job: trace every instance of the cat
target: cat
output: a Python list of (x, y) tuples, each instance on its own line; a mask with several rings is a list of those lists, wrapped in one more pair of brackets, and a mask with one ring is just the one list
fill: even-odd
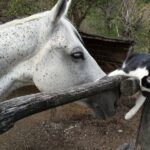
[(145, 101), (147, 97), (150, 93), (150, 54), (138, 53), (134, 53), (131, 51), (130, 51), (121, 68), (114, 71), (108, 74), (108, 76), (123, 75), (131, 77), (133, 77), (137, 78), (140, 82), (140, 87), (141, 89), (139, 94), (136, 100), (135, 106), (132, 108), (130, 110), (125, 116), (126, 121), (127, 120), (132, 118), (138, 111), (141, 108)]

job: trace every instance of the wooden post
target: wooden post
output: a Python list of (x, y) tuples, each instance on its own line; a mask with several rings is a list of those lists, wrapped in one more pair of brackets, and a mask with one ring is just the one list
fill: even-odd
[(142, 113), (141, 118), (138, 134), (136, 144), (136, 150), (150, 150), (150, 94), (149, 94), (144, 105)]

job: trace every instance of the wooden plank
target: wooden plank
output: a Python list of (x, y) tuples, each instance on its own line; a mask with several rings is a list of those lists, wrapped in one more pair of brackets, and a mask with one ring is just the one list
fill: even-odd
[(129, 49), (130, 49), (131, 46), (133, 46), (134, 42), (133, 40), (128, 39), (110, 38), (101, 36), (93, 35), (81, 32), (80, 33), (81, 35), (85, 44), (85, 46), (88, 50), (90, 54), (94, 57), (97, 62), (106, 73), (108, 73), (112, 71), (121, 66), (121, 65), (125, 59)]

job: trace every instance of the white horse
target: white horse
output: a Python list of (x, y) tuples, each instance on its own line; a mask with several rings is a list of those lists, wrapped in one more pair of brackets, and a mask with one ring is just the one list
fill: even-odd
[[(88, 52), (83, 45), (82, 40), (79, 34), (75, 28), (65, 17), (68, 11), (70, 1), (64, 0), (59, 0), (52, 10), (37, 14), (31, 16), (23, 19), (11, 21), (0, 26), (0, 98), (5, 96), (12, 91), (18, 88), (26, 85), (30, 85), (34, 84), (40, 91), (49, 92), (59, 92), (60, 90), (69, 88), (81, 84), (95, 81), (105, 76), (105, 74), (98, 65)], [(98, 108), (98, 104), (93, 106)]]

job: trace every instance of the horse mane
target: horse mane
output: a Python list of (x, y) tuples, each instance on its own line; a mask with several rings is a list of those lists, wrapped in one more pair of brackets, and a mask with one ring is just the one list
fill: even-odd
[(67, 22), (66, 27), (67, 25), (71, 26), (72, 29), (77, 38), (78, 38), (83, 45), (84, 45), (83, 39), (82, 39), (81, 35), (80, 35), (78, 30), (68, 18), (64, 17), (63, 19)]
[(0, 29), (4, 29), (4, 28), (13, 26), (22, 24), (28, 22), (35, 20), (37, 20), (44, 17), (49, 16), (50, 12), (51, 11), (46, 11), (44, 12), (38, 13), (24, 18), (20, 19), (16, 19), (12, 21), (4, 23), (5, 24), (0, 25)]

